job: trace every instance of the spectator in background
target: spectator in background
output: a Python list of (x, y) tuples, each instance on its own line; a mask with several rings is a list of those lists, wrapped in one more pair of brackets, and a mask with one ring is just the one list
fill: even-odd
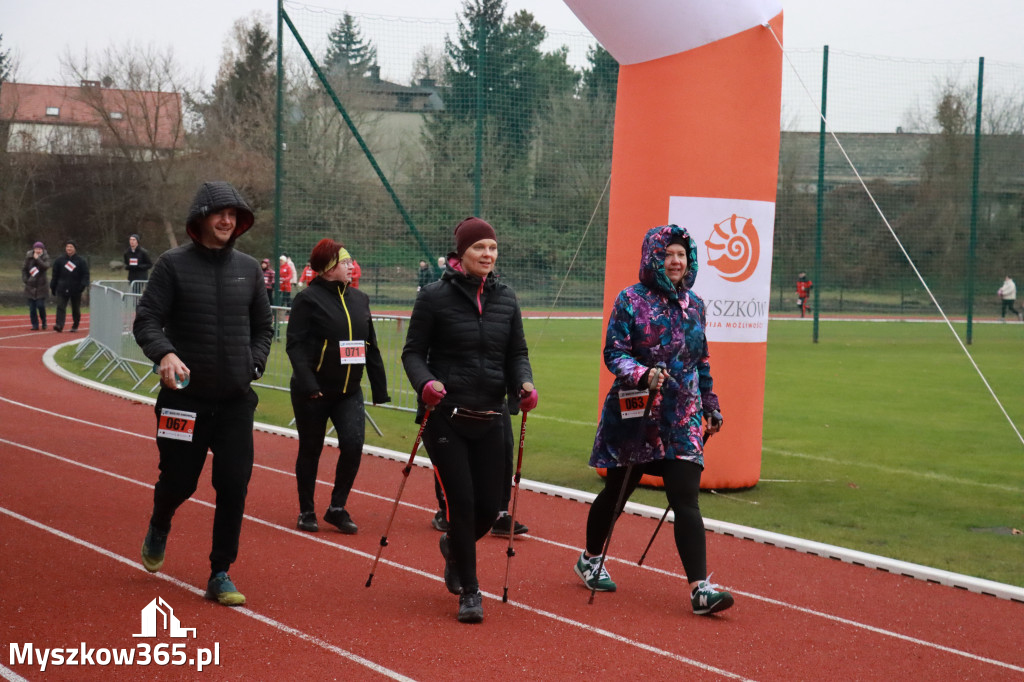
[(316, 276), (316, 274), (309, 262), (307, 262), (299, 278), (298, 284), (302, 286), (308, 286)]
[(80, 309), (82, 293), (89, 285), (90, 279), (88, 265), (84, 259), (78, 255), (75, 240), (67, 239), (64, 244), (65, 254), (57, 259), (53, 264), (50, 286), (50, 291), (56, 298), (56, 318), (54, 326), (54, 332), (62, 332), (64, 327), (67, 306), (70, 301), (72, 312), (72, 325), (71, 332), (76, 332), (79, 328), (81, 317)]
[(32, 330), (47, 329), (45, 304), (47, 293), (47, 271), (50, 266), (50, 258), (42, 242), (38, 241), (33, 244), (33, 248), (27, 252), (22, 271), (22, 279), (25, 286), (25, 295), (28, 301), (31, 326)]
[(813, 287), (813, 283), (808, 279), (805, 272), (802, 271), (798, 273), (798, 279), (796, 284), (796, 288), (798, 300), (798, 306), (800, 310), (801, 317), (805, 317), (806, 314), (810, 309), (807, 304), (810, 292)]
[(1003, 285), (999, 289), (997, 293), (1002, 300), (1001, 317), (1005, 322), (1005, 316), (1008, 311), (1012, 312), (1019, 320), (1022, 319), (1022, 314), (1015, 307), (1016, 291), (1016, 287), (1014, 282), (1010, 276), (1006, 275)]
[(145, 249), (140, 246), (139, 236), (136, 233), (129, 236), (129, 248), (124, 252), (123, 257), (124, 263), (127, 273), (128, 282), (143, 281), (148, 280), (148, 271), (152, 266), (152, 262), (148, 253)]
[(361, 268), (356, 260), (353, 257), (352, 262), (352, 268), (351, 285), (355, 288), (359, 288), (359, 283), (361, 275)]
[(280, 263), (279, 272), (279, 287), (282, 294), (280, 305), (287, 308), (291, 306), (291, 293), (295, 275), (294, 269), (287, 255), (282, 254), (279, 259)]
[(270, 266), (270, 258), (264, 258), (261, 262), (261, 266), (266, 292), (270, 305), (273, 305), (275, 274), (273, 270)]
[(418, 276), (417, 291), (418, 291), (431, 282), (433, 278), (427, 263), (424, 259), (419, 262)]

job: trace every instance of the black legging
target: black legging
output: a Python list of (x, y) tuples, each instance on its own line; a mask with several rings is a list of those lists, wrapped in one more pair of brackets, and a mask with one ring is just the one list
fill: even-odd
[(1016, 317), (1018, 315), (1018, 311), (1016, 309), (1014, 305), (1016, 299), (1002, 299), (1001, 317), (1005, 319), (1006, 312), (1009, 311), (1013, 313)]
[(334, 424), (339, 443), (339, 455), (336, 466), (334, 487), (332, 492), (330, 506), (345, 507), (360, 465), (365, 433), (365, 411), (361, 389), (344, 397), (325, 395), (316, 399), (300, 396), (293, 391), (291, 397), (299, 439), (299, 445), (295, 468), (300, 512), (315, 512), (314, 494), (319, 461), (323, 449), (328, 418)]
[[(663, 478), (665, 490), (669, 503), (674, 511), (674, 533), (676, 546), (689, 582), (706, 579), (706, 545), (705, 530), (698, 500), (702, 468), (693, 462), (682, 460), (663, 460), (633, 467), (627, 489), (627, 497), (632, 494), (644, 473), (659, 475)], [(597, 556), (602, 553), (615, 508), (626, 474), (626, 467), (608, 469), (604, 489), (596, 496), (588, 516), (586, 549), (589, 556)]]
[[(504, 444), (505, 456), (505, 475), (502, 490), (501, 506), (499, 511), (508, 511), (511, 500), (512, 481), (514, 472), (514, 451), (515, 443), (510, 414), (506, 408), (502, 416), (505, 432)], [(439, 510), (445, 511), (446, 507), (444, 494), (439, 480), (435, 476), (435, 494)]]
[(448, 534), (460, 581), (464, 593), (474, 593), (479, 587), (476, 571), (476, 541), (488, 533), (498, 515), (505, 469), (503, 448), (498, 445), (504, 435), (504, 424), (500, 417), (484, 422), (451, 416), (451, 407), (435, 409), (424, 431), (423, 441), (429, 452), (435, 473), (443, 488), (450, 528)]

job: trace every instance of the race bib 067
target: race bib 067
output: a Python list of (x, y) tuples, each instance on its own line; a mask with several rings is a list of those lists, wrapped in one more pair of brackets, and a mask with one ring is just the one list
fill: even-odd
[(195, 425), (196, 413), (192, 412), (162, 408), (159, 416), (157, 437), (192, 442)]

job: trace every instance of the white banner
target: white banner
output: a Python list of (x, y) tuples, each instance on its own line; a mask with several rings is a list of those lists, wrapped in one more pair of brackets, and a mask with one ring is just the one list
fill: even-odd
[(773, 202), (701, 197), (670, 197), (668, 221), (687, 229), (697, 244), (698, 258), (698, 274), (694, 290), (707, 304), (707, 339), (714, 342), (765, 342), (767, 338), (775, 207)]

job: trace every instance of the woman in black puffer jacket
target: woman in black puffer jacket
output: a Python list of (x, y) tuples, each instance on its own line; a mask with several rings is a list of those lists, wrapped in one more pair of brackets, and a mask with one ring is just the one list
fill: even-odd
[(389, 403), (385, 370), (372, 323), (368, 296), (350, 285), (353, 261), (342, 245), (329, 239), (323, 239), (313, 249), (309, 263), (318, 275), (293, 301), (287, 333), (287, 351), (293, 370), (290, 385), (292, 402), (299, 439), (296, 472), (300, 511), (297, 524), (299, 529), (311, 532), (318, 531), (314, 502), (314, 496), (319, 459), (323, 448), (328, 418), (332, 421), (338, 435), (339, 453), (330, 505), (322, 519), (347, 534), (355, 534), (358, 529), (345, 507), (360, 464), (365, 431), (365, 414), (361, 381), (364, 365), (368, 373), (373, 404)]
[(482, 621), (482, 599), (477, 578), (475, 543), (489, 531), (500, 510), (505, 467), (503, 405), (506, 395), (520, 396), (520, 408), (525, 412), (534, 408), (537, 402), (519, 306), (513, 289), (499, 282), (493, 271), (497, 255), (495, 230), (483, 220), (471, 216), (455, 228), (456, 250), (449, 254), (446, 270), (439, 281), (423, 286), (414, 305), (402, 358), (408, 376), (421, 401), (420, 421), (425, 406), (434, 408), (422, 437), (445, 494), (450, 529), (439, 541), (445, 564), (445, 583), (450, 592), (460, 595), (458, 619), (463, 622)]

